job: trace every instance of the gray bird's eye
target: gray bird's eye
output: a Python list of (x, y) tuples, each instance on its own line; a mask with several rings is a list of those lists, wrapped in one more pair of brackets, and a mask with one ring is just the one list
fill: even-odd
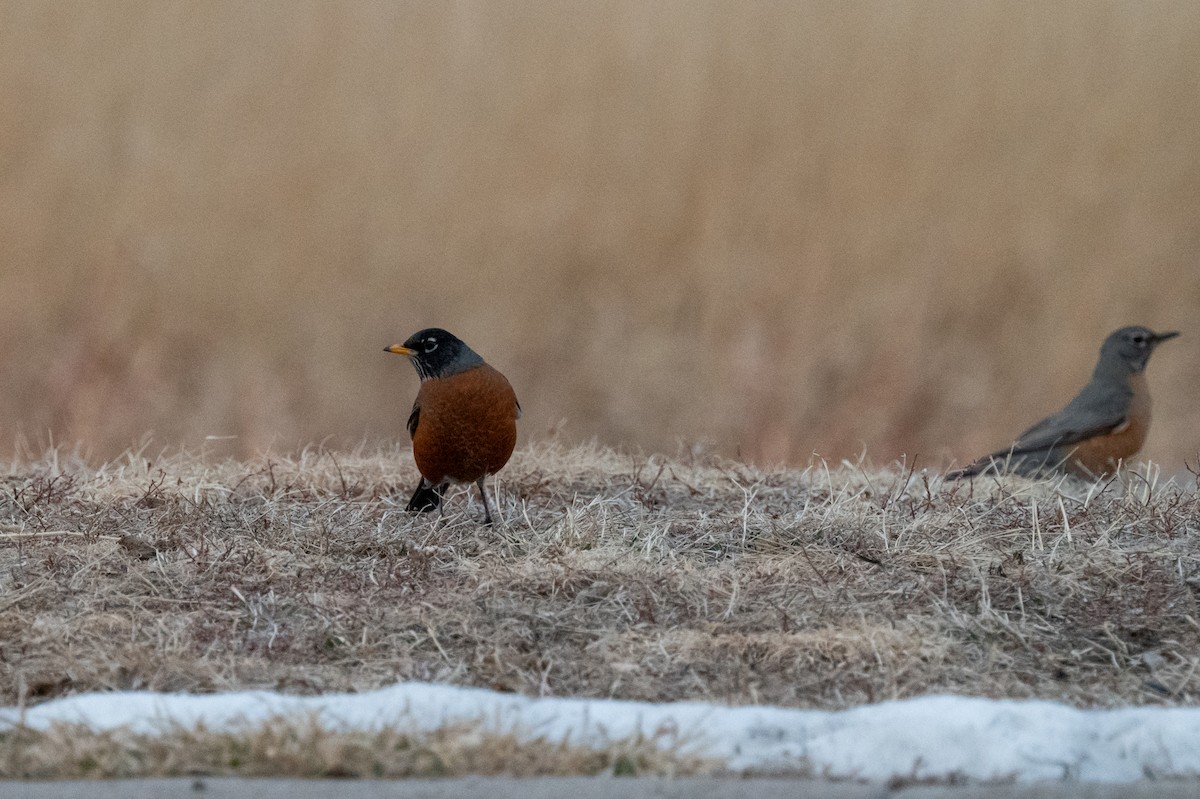
[(425, 352), (430, 353), (437, 349), (438, 343), (436, 339), (431, 337), (425, 340)]
[(1133, 336), (1132, 341), (1136, 344), (1140, 346), (1146, 344), (1147, 340), (1147, 337), (1140, 333)]

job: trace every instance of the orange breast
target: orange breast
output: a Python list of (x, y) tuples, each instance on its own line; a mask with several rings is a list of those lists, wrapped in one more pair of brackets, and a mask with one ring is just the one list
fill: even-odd
[(508, 461), (516, 443), (517, 400), (511, 385), (502, 374), (486, 363), (446, 378), (434, 378), (423, 381), (418, 394), (419, 418), (413, 441), (414, 460), (422, 475), (433, 484), (448, 482), (468, 483), (499, 471)]
[(1076, 445), (1067, 465), (1071, 471), (1086, 477), (1098, 476), (1115, 472), (1118, 462), (1130, 460), (1142, 447), (1148, 433), (1151, 417), (1151, 403), (1148, 388), (1144, 374), (1132, 375), (1129, 381), (1133, 394), (1126, 420), (1109, 434), (1095, 437)]

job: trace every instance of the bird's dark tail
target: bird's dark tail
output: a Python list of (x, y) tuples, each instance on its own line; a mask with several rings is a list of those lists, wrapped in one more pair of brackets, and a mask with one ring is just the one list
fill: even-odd
[(431, 485), (422, 479), (407, 506), (406, 511), (426, 513), (436, 510), (440, 507), (447, 484)]
[(994, 462), (990, 459), (983, 459), (967, 465), (959, 469), (951, 470), (944, 475), (943, 479), (949, 481), (963, 479), (976, 476), (992, 468)]
[(993, 475), (1012, 474), (1030, 477), (1044, 476), (1062, 469), (1065, 459), (1053, 449), (1044, 449), (1018, 452), (1014, 450), (994, 453), (956, 470), (952, 470), (944, 475), (945, 480), (957, 480), (982, 475)]

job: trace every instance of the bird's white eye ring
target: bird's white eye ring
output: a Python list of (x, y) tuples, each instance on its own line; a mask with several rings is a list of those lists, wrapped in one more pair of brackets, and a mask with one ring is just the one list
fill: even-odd
[(425, 345), (424, 349), (426, 353), (430, 353), (437, 349), (438, 343), (436, 339), (431, 337), (425, 340)]

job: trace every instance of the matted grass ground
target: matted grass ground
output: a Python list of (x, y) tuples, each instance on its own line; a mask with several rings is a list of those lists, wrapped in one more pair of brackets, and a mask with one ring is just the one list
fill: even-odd
[(128, 730), (98, 731), (64, 723), (44, 732), (25, 729), (0, 734), (0, 779), (98, 779), (205, 775), (264, 777), (399, 779), (466, 776), (476, 774), (522, 777), (599, 775), (626, 776), (705, 775), (719, 773), (718, 764), (682, 752), (655, 739), (638, 737), (613, 741), (606, 747), (587, 747), (510, 733), (499, 733), (468, 725), (452, 725), (434, 732), (416, 733), (387, 728), (371, 732), (333, 732), (314, 722), (278, 719), (263, 725), (249, 725), (233, 730), (167, 728), (160, 734), (135, 733)]
[(1200, 496), (1194, 480), (1171, 484), (1144, 467), (1107, 483), (1011, 478), (952, 483), (901, 466), (817, 465), (804, 469), (762, 469), (702, 454), (673, 458), (547, 444), (519, 450), (493, 490), (499, 523), (486, 528), (478, 502), (453, 493), (444, 515), (408, 515), (403, 509), (416, 476), (406, 450), (340, 453), (310, 449), (296, 456), (217, 462), (180, 454), (148, 459), (144, 453), (94, 468), (53, 453), (38, 462), (7, 464), (0, 479), (0, 704), (23, 706), (82, 691), (142, 688), (202, 692), (264, 687), (299, 693), (364, 690), (412, 678), (542, 695), (759, 703), (832, 709), (935, 692), (1057, 700), (1081, 706), (1196, 703), (1199, 693)]

